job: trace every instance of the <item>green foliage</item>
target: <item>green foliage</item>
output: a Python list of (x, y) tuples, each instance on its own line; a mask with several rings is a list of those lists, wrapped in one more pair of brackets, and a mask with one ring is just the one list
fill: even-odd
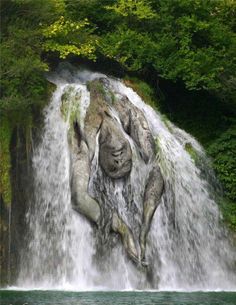
[(221, 79), (222, 75), (235, 73), (232, 70), (232, 64), (235, 64), (232, 57), (236, 43), (235, 34), (227, 25), (228, 21), (225, 19), (223, 24), (218, 5), (222, 4), (222, 1), (188, 1), (178, 0), (174, 1), (166, 0), (160, 0), (156, 7), (161, 17), (159, 21), (160, 31), (157, 31), (155, 38), (158, 42), (158, 51), (159, 59), (155, 64), (157, 69), (161, 70), (161, 74), (164, 78), (173, 79), (179, 79), (183, 80), (189, 89), (197, 89), (202, 88), (210, 90), (216, 90), (222, 87)]
[[(70, 55), (88, 58), (94, 60), (98, 54), (119, 62), (126, 70), (137, 71), (151, 68), (161, 77), (175, 81), (180, 80), (184, 82), (187, 88), (194, 90), (204, 89), (214, 91), (223, 99), (234, 101), (236, 94), (235, 90), (236, 68), (235, 55), (236, 41), (235, 26), (236, 5), (235, 1), (227, 0), (206, 1), (202, 0), (148, 0), (72, 0), (47, 0), (2, 0), (3, 32), (2, 36), (4, 61), (7, 53), (18, 59), (24, 70), (32, 62), (32, 75), (26, 79), (32, 79), (32, 86), (36, 87), (37, 80), (33, 80), (33, 74), (42, 73), (47, 67), (42, 61), (42, 54), (53, 52), (54, 57), (66, 58)], [(12, 104), (18, 104), (17, 100), (23, 101), (22, 95), (17, 99), (13, 93), (10, 101), (8, 92), (3, 101), (5, 110), (12, 98)], [(4, 87), (10, 87), (6, 83)], [(39, 88), (40, 84), (37, 90), (40, 96)], [(17, 64), (12, 67), (16, 69)], [(31, 102), (25, 100), (26, 104)]]
[(225, 198), (220, 201), (220, 209), (221, 209), (224, 221), (227, 225), (232, 231), (236, 232), (236, 206), (235, 202), (233, 202)]
[(148, 1), (144, 0), (118, 0), (117, 3), (111, 6), (106, 6), (107, 10), (112, 10), (116, 13), (124, 17), (134, 17), (141, 20), (146, 19), (151, 19), (157, 16), (156, 15), (156, 14), (152, 9)]
[[(236, 44), (235, 25), (234, 19), (236, 6), (235, 2), (218, 0), (214, 1), (197, 0), (171, 0), (149, 1), (151, 2), (141, 1), (116, 1), (112, 6), (106, 6), (114, 12), (119, 20), (112, 28), (112, 30), (107, 29), (107, 33), (102, 37), (101, 48), (101, 53), (118, 61), (128, 70), (137, 71), (149, 66), (152, 66), (161, 77), (167, 79), (184, 81), (186, 87), (192, 90), (205, 89), (220, 93), (227, 84), (228, 88), (227, 92), (232, 91), (235, 80), (236, 62), (234, 61)], [(141, 12), (145, 11), (146, 7), (150, 8), (151, 15), (147, 14), (150, 18), (145, 19)], [(223, 96), (228, 96), (225, 90)], [(226, 13), (229, 18), (224, 18)]]
[(12, 129), (8, 121), (6, 120), (1, 120), (0, 125), (0, 195), (2, 195), (3, 200), (5, 204), (9, 205), (11, 202), (11, 190), (10, 171), (11, 166), (10, 153), (10, 143), (12, 131)]
[(121, 64), (127, 69), (131, 71), (135, 71), (142, 70), (143, 66), (151, 64), (154, 61), (156, 52), (155, 45), (151, 39), (150, 39), (148, 34), (138, 32), (130, 29), (125, 26), (121, 26), (115, 31), (104, 36), (100, 43), (100, 51), (108, 57), (117, 61)]
[(114, 0), (65, 0), (67, 15), (70, 19), (78, 21), (79, 20), (84, 20), (86, 17), (94, 27), (97, 35), (102, 35), (100, 34), (105, 33), (113, 28), (115, 24), (121, 23), (120, 16), (116, 14), (111, 10), (107, 11), (106, 6), (114, 4)]
[(43, 34), (45, 41), (43, 44), (43, 48), (46, 52), (50, 51), (54, 52), (58, 52), (60, 58), (64, 59), (70, 54), (78, 56), (83, 56), (92, 59), (96, 58), (94, 53), (96, 49), (97, 40), (90, 37), (92, 32), (88, 27), (89, 23), (87, 19), (77, 22), (65, 19), (63, 15), (57, 20), (51, 24), (47, 27), (43, 29)]
[(213, 160), (213, 165), (218, 176), (223, 184), (227, 197), (236, 203), (236, 144), (236, 125), (234, 125), (225, 132), (209, 147), (208, 152), (212, 156)]
[(55, 20), (58, 14), (63, 11), (63, 1), (50, 0), (46, 2), (43, 0), (2, 0), (0, 8), (1, 12), (1, 31), (0, 42), (1, 64), (0, 93), (0, 192), (6, 205), (11, 203), (11, 191), (10, 170), (11, 166), (10, 153), (10, 142), (13, 131), (15, 127), (21, 127), (25, 132), (25, 138), (28, 139), (32, 124), (32, 118), (39, 110), (46, 101), (47, 95), (47, 82), (44, 76), (44, 72), (48, 69), (48, 65), (42, 61), (42, 32), (40, 28), (41, 23), (47, 24)]
[[(1, 8), (2, 22), (1, 51), (1, 69), (2, 77), (0, 80), (1, 91), (0, 102), (0, 115), (11, 119), (13, 125), (19, 123), (28, 115), (31, 115), (32, 109), (36, 105), (41, 103), (46, 93), (46, 81), (43, 74), (48, 65), (41, 61), (41, 35), (37, 25), (39, 21), (45, 21), (45, 16), (39, 16), (45, 13), (45, 6), (41, 9), (42, 1), (9, 1), (3, 1)], [(47, 5), (48, 9), (50, 9), (50, 5)], [(51, 17), (55, 15), (53, 12)]]
[(1, 75), (0, 84), (1, 88), (0, 103), (0, 115), (8, 118), (12, 120), (13, 124), (21, 124), (26, 117), (31, 115), (44, 104), (47, 98), (47, 83), (44, 74), (49, 68), (47, 63), (43, 59), (46, 52), (53, 52), (61, 58), (65, 58), (71, 54), (79, 56), (85, 56), (90, 59), (95, 59), (94, 53), (96, 46), (96, 39), (91, 38), (91, 29), (87, 28), (88, 24), (87, 20), (75, 22), (63, 16), (66, 15), (66, 8), (64, 0), (50, 0), (46, 1), (42, 0), (3, 0), (1, 3), (1, 22), (2, 28), (1, 37)]
[(152, 88), (145, 82), (137, 78), (131, 77), (126, 76), (124, 80), (126, 86), (130, 87), (136, 92), (137, 92), (140, 97), (148, 104), (154, 108), (158, 109), (158, 106), (155, 99), (155, 96), (153, 88)]
[(2, 77), (0, 81), (1, 89), (0, 113), (10, 116), (14, 113), (21, 111), (27, 112), (32, 105), (40, 102), (44, 94), (46, 82), (41, 73), (48, 67), (41, 62), (39, 56), (35, 55), (30, 47), (25, 50), (22, 47), (23, 39), (21, 31), (19, 34), (20, 38), (18, 39), (17, 33), (15, 31), (15, 35), (14, 46), (12, 41), (7, 41), (1, 44), (1, 53), (4, 64), (2, 68)]
[[(156, 69), (160, 69), (162, 77), (175, 80), (179, 79), (183, 80), (189, 89), (197, 89), (201, 88), (216, 91), (222, 87), (221, 78), (223, 74), (232, 73), (229, 63), (234, 64), (232, 60), (232, 56), (236, 41), (234, 33), (218, 19), (215, 10), (215, 5), (210, 4), (206, 7), (200, 0), (196, 5), (196, 1), (176, 1), (174, 5), (168, 1), (163, 2), (174, 12), (168, 16), (165, 12), (166, 7), (159, 6), (160, 15), (164, 17), (162, 10), (166, 17), (165, 23), (168, 22), (169, 29), (167, 31), (167, 23), (163, 26), (161, 31), (156, 34), (159, 49), (157, 55), (159, 59), (155, 64)], [(164, 20), (160, 21), (163, 25)], [(169, 53), (166, 52), (168, 49)]]

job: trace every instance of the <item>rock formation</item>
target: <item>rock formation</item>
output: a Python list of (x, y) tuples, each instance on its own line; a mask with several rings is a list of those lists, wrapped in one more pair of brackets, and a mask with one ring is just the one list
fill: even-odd
[[(147, 236), (154, 213), (160, 201), (164, 186), (162, 176), (156, 158), (155, 143), (144, 114), (129, 101), (127, 97), (112, 93), (108, 79), (103, 78), (92, 81), (88, 84), (90, 92), (90, 103), (83, 123), (74, 120), (74, 133), (71, 145), (72, 156), (71, 161), (71, 173), (72, 203), (74, 209), (95, 223), (105, 242), (112, 231), (120, 235), (123, 245), (129, 257), (139, 265), (147, 266), (145, 254)], [(136, 172), (142, 168), (142, 179), (137, 180)]]

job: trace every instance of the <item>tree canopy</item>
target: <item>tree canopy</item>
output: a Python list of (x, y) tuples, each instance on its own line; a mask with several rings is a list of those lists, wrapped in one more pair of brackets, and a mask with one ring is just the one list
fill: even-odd
[[(1, 104), (7, 107), (9, 95), (7, 91), (7, 76), (15, 74), (17, 79), (21, 69), (25, 69), (24, 78), (30, 73), (29, 68), (41, 71), (46, 69), (47, 63), (42, 61), (42, 53), (54, 52), (55, 57), (66, 58), (72, 54), (76, 56), (95, 60), (101, 55), (119, 62), (128, 71), (139, 71), (151, 67), (159, 77), (176, 81), (181, 79), (190, 90), (204, 89), (216, 92), (227, 98), (235, 98), (236, 68), (235, 52), (236, 48), (236, 2), (232, 0), (127, 0), (59, 0), (2, 0), (1, 4), (2, 26), (1, 42), (2, 56), (2, 72), (5, 77), (2, 86), (6, 96)], [(14, 65), (14, 58), (18, 60)], [(31, 65), (26, 64), (30, 61)]]

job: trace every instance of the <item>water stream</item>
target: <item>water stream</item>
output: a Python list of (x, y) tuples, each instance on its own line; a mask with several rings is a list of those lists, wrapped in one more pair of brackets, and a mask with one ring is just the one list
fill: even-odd
[(7, 283), (11, 284), (11, 221), (12, 213), (12, 209), (11, 205), (9, 205), (8, 216), (8, 233), (9, 231), (8, 238), (8, 260), (7, 265), (8, 263), (7, 268)]
[[(69, 71), (65, 69), (50, 75), (50, 79), (58, 86), (44, 112), (44, 128), (39, 142), (35, 147), (32, 161), (34, 177), (34, 192), (27, 216), (29, 236), (28, 248), (22, 252), (21, 267), (18, 283), (19, 287), (38, 288), (87, 290), (100, 289), (144, 289), (148, 287), (146, 275), (132, 264), (126, 256), (120, 244), (107, 250), (106, 261), (99, 261), (96, 254), (96, 235), (91, 224), (71, 208), (70, 174), (71, 156), (68, 142), (69, 118), (65, 121), (61, 114), (61, 97), (66, 93), (79, 105), (81, 126), (89, 103), (89, 92), (85, 84), (90, 80), (106, 76), (101, 74), (84, 71)], [(148, 237), (147, 250), (148, 257), (152, 258), (151, 274), (152, 288), (164, 290), (195, 290), (236, 289), (236, 278), (232, 268), (236, 258), (227, 239), (227, 233), (220, 224), (221, 216), (214, 198), (212, 182), (214, 177), (203, 150), (195, 139), (169, 122), (165, 121), (160, 114), (147, 105), (142, 100), (132, 89), (127, 87), (119, 80), (108, 78), (110, 85), (113, 89), (114, 95), (119, 94), (127, 96), (132, 103), (144, 113), (157, 144), (159, 161), (165, 182), (165, 190), (162, 201), (155, 214)], [(135, 169), (134, 185), (138, 185), (143, 178), (141, 166)], [(197, 161), (187, 152), (186, 145), (190, 145), (198, 157)]]

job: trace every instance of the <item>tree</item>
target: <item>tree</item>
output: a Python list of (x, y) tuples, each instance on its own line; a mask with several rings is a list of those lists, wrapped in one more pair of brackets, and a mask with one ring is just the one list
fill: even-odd
[(64, 16), (62, 16), (57, 20), (51, 24), (47, 27), (43, 29), (43, 36), (45, 40), (43, 44), (43, 48), (46, 52), (50, 51), (54, 52), (58, 52), (60, 58), (64, 59), (70, 54), (78, 56), (84, 56), (90, 59), (95, 59), (95, 53), (97, 40), (92, 37), (92, 30), (87, 27), (89, 24), (88, 20), (86, 19), (82, 21), (75, 22), (70, 20), (66, 20)]
[(69, 54), (74, 54), (78, 56), (85, 56), (90, 59), (95, 59), (94, 52), (96, 48), (96, 39), (92, 36), (92, 32), (87, 19), (81, 20), (76, 22), (67, 17), (66, 6), (64, 0), (2, 0), (1, 5), (1, 69), (2, 77), (0, 80), (1, 91), (0, 100), (0, 114), (12, 119), (14, 122), (27, 119), (27, 113), (31, 115), (33, 109), (44, 103), (46, 99), (47, 89), (47, 84), (43, 73), (49, 69), (48, 64), (43, 58), (45, 53), (54, 52), (54, 57), (66, 58)]
[(110, 6), (106, 6), (107, 10), (112, 10), (116, 13), (124, 17), (132, 18), (132, 17), (136, 18), (140, 20), (156, 18), (156, 14), (152, 9), (148, 1), (144, 0), (119, 0), (114, 4)]
[[(177, 80), (181, 80), (185, 83), (186, 87), (192, 90), (204, 89), (216, 92), (222, 91), (226, 83), (230, 86), (235, 79), (236, 64), (235, 59), (236, 40), (235, 29), (235, 17), (236, 3), (230, 0), (226, 1), (218, 0), (214, 1), (196, 0), (164, 0), (145, 2), (147, 1), (124, 1), (118, 0), (113, 6), (107, 6), (107, 9), (112, 10), (121, 19), (102, 37), (101, 49), (104, 54), (112, 57), (120, 62), (126, 69), (137, 70), (145, 68), (148, 62), (157, 71), (158, 75), (166, 79)], [(123, 42), (125, 35), (132, 32), (133, 47), (130, 48), (130, 52)], [(145, 54), (153, 54), (148, 60), (145, 56), (139, 56), (140, 53)], [(140, 36), (143, 35), (143, 40), (139, 48)], [(118, 47), (119, 41), (120, 40), (122, 47)], [(134, 53), (134, 47), (138, 48)], [(131, 46), (128, 42), (126, 46)], [(132, 62), (136, 61), (135, 66)]]

